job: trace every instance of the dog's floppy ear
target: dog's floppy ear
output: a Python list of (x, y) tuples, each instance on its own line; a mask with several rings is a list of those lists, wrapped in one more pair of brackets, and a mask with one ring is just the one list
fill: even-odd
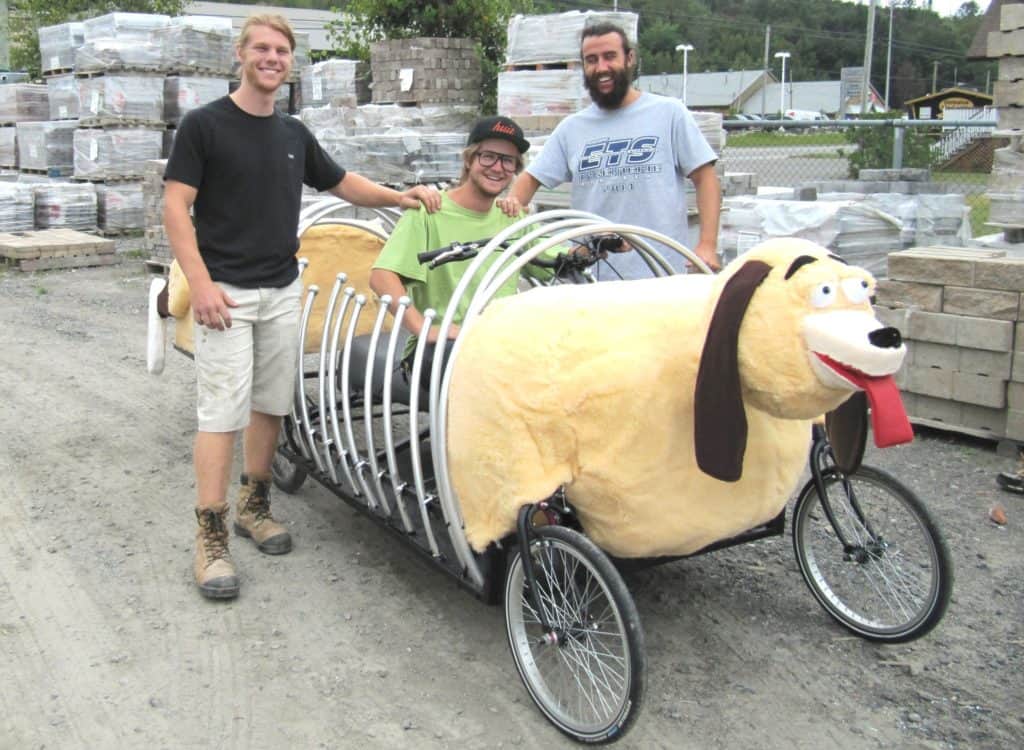
[(865, 450), (868, 431), (868, 407), (866, 393), (858, 390), (842, 404), (826, 414), (825, 421), (826, 430), (837, 465), (844, 474), (853, 474), (860, 466)]
[(743, 404), (738, 362), (738, 334), (744, 315), (754, 292), (771, 270), (771, 266), (761, 261), (747, 261), (724, 285), (710, 322), (702, 354), (696, 382), (694, 431), (695, 447), (698, 466), (707, 474), (722, 481), (737, 482), (742, 474), (748, 427)]

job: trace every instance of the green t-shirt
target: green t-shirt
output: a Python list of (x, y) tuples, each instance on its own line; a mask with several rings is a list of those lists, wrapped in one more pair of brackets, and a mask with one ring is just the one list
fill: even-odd
[[(443, 247), (455, 242), (469, 242), (492, 238), (519, 219), (506, 216), (496, 205), (486, 213), (479, 213), (462, 207), (449, 198), (448, 193), (442, 193), (440, 210), (432, 214), (423, 208), (406, 210), (392, 232), (373, 267), (393, 271), (401, 277), (413, 305), (423, 313), (430, 307), (437, 311), (436, 323), (440, 322), (462, 276), (474, 259), (446, 263), (432, 269), (416, 260), (418, 253)], [(491, 254), (459, 301), (453, 322), (460, 325), (471, 300), (487, 268), (502, 257), (499, 251)], [(512, 277), (501, 287), (496, 296), (507, 296), (517, 292), (518, 278)], [(527, 266), (527, 274), (543, 277), (551, 274)], [(409, 337), (404, 356), (412, 352), (415, 346), (415, 337)]]

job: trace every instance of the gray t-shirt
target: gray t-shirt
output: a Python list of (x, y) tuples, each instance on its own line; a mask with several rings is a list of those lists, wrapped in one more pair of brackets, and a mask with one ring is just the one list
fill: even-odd
[[(643, 92), (633, 104), (621, 109), (605, 110), (593, 105), (561, 121), (538, 155), (527, 168), (528, 172), (548, 189), (572, 180), (571, 204), (574, 209), (592, 212), (614, 222), (634, 224), (661, 232), (689, 247), (686, 200), (686, 177), (696, 169), (718, 158), (700, 132), (691, 114), (678, 100)], [(636, 252), (611, 255), (608, 262), (625, 278), (649, 277), (651, 272)], [(664, 249), (663, 254), (679, 270), (685, 269), (685, 261), (676, 252)]]

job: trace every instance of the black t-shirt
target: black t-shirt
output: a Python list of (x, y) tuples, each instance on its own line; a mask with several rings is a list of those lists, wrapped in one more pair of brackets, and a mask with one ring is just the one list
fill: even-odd
[(178, 181), (198, 189), (194, 210), (198, 247), (213, 280), (247, 288), (285, 286), (295, 279), (298, 219), (303, 182), (318, 190), (329, 190), (341, 181), (346, 172), (335, 163), (301, 122), (285, 115), (253, 116), (240, 109), (230, 97), (226, 96), (188, 113), (180, 124), (164, 175), (165, 179)]

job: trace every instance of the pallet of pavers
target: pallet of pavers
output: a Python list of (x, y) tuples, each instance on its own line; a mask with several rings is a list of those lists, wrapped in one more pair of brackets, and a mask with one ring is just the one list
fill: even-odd
[(878, 318), (900, 329), (909, 350), (898, 379), (911, 420), (918, 424), (1004, 442), (1024, 444), (1024, 318), (1021, 300), (1024, 289), (1024, 258), (1008, 257), (1004, 250), (966, 248), (920, 247), (888, 255), (888, 278), (879, 282), (876, 297)]
[(115, 253), (115, 241), (69, 229), (50, 229), (13, 233), (0, 233), (0, 255), (8, 266), (23, 271), (34, 271), (85, 267), (116, 264), (120, 259)]

